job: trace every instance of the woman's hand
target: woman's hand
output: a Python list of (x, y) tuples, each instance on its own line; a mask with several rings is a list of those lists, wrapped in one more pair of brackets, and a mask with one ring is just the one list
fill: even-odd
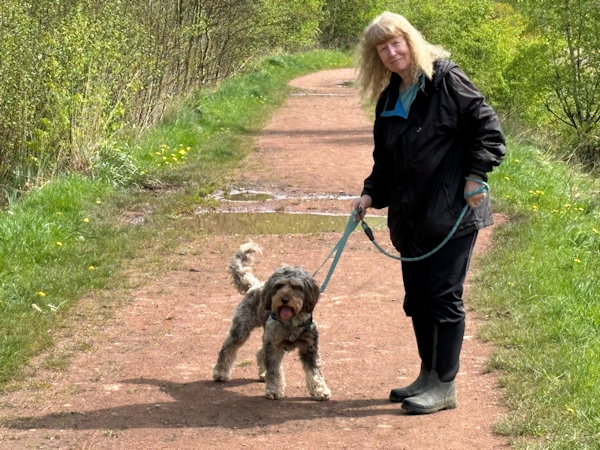
[(362, 219), (365, 215), (368, 208), (372, 206), (372, 199), (370, 195), (364, 195), (359, 198), (352, 200), (351, 205), (351, 211), (355, 211), (358, 207), (362, 208), (360, 216), (356, 214), (356, 220)]
[[(474, 195), (466, 199), (467, 202), (472, 209), (476, 207), (483, 202), (486, 196), (486, 192)], [(467, 180), (464, 191), (465, 194), (469, 192), (473, 191), (481, 187), (481, 184), (475, 181)], [(478, 179), (483, 180), (482, 176), (471, 174), (469, 177)]]

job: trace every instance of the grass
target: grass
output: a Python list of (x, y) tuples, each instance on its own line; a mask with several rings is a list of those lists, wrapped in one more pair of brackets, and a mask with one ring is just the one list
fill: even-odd
[[(273, 109), (282, 103), (290, 89), (286, 82), (292, 78), (317, 70), (351, 65), (351, 57), (345, 53), (320, 51), (299, 55), (280, 55), (266, 59), (251, 72), (237, 76), (225, 82), (217, 89), (201, 92), (182, 103), (158, 126), (138, 137), (105, 144), (100, 161), (94, 163), (94, 178), (72, 175), (59, 178), (25, 197), (0, 214), (0, 384), (23, 374), (22, 368), (31, 357), (50, 347), (80, 298), (86, 294), (98, 296), (104, 288), (117, 286), (125, 280), (124, 273), (129, 261), (145, 252), (161, 254), (182, 236), (170, 226), (177, 215), (189, 213), (199, 204), (206, 202), (205, 196), (223, 182), (225, 174), (252, 150), (254, 137)], [(61, 369), (67, 365), (62, 355), (51, 355), (44, 364), (46, 368)], [(123, 219), (132, 212), (144, 217), (144, 226), (137, 226)], [(111, 301), (108, 295), (102, 295), (102, 302)], [(136, 189), (140, 184), (152, 189)]]
[(470, 295), (470, 303), (489, 318), (482, 334), (498, 346), (489, 366), (499, 371), (501, 383), (506, 389), (507, 403), (511, 410), (507, 418), (497, 425), (497, 431), (509, 437), (515, 448), (532, 449), (600, 449), (600, 259), (600, 182), (574, 167), (555, 161), (551, 156), (523, 142), (511, 141), (505, 161), (491, 178), (492, 194), (498, 210), (509, 214), (513, 219), (494, 233), (495, 249), (486, 254), (476, 275)]

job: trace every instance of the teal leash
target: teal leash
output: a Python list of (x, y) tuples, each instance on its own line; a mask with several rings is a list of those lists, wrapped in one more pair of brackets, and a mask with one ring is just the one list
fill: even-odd
[[(450, 232), (442, 242), (432, 250), (425, 254), (417, 257), (403, 257), (393, 255), (387, 252), (376, 242), (372, 231), (362, 217), (359, 222), (355, 217), (363, 212), (360, 207), (351, 213), (347, 226), (342, 237), (334, 247), (325, 261), (313, 275), (314, 277), (323, 266), (331, 257), (335, 252), (335, 256), (328, 273), (320, 289), (321, 294), (324, 291), (341, 256), (341, 254), (349, 236), (360, 222), (361, 226), (370, 240), (381, 253), (391, 258), (405, 262), (414, 262), (423, 260), (434, 254), (442, 248), (451, 238), (457, 230), (469, 207), (468, 203), (464, 207)], [(482, 180), (470, 177), (465, 177), (466, 180), (478, 182), (482, 185), (474, 190), (464, 194), (464, 198), (466, 199), (479, 194), (489, 192), (489, 185)]]
[(331, 265), (328, 273), (320, 289), (321, 294), (325, 289), (341, 256), (343, 250), (345, 246), (347, 240), (349, 236), (355, 229), (359, 222), (355, 217), (358, 213), (357, 209), (351, 215), (345, 230), (342, 237), (334, 247), (326, 259), (313, 275), (313, 278), (323, 266), (331, 257), (335, 252), (335, 256)]

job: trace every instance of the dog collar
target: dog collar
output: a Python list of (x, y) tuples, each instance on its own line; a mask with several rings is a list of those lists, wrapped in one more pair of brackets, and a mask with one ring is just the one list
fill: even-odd
[[(312, 324), (313, 322), (313, 318), (312, 314), (311, 314), (308, 320), (308, 321), (303, 324), (296, 326), (297, 328), (301, 328), (306, 327)], [(271, 311), (270, 318), (277, 321), (282, 324), (286, 325), (288, 325), (278, 319), (276, 313), (273, 311)]]

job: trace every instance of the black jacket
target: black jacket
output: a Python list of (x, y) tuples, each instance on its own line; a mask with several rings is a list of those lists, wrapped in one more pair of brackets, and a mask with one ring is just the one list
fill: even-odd
[[(426, 79), (413, 102), (407, 119), (395, 116), (381, 117), (388, 94), (387, 109), (393, 109), (397, 99), (401, 79), (397, 74), (393, 74), (389, 85), (378, 100), (374, 130), (374, 165), (371, 175), (365, 180), (362, 195), (371, 195), (375, 209), (388, 207), (388, 223), (393, 244), (402, 255), (410, 257), (421, 255), (436, 247), (446, 236), (453, 226), (466, 203), (464, 197), (465, 175), (478, 174), (487, 180), (486, 174), (501, 162), (505, 152), (505, 141), (497, 116), (465, 74), (452, 61), (440, 60), (435, 63), (433, 80)], [(469, 209), (454, 238), (493, 224), (489, 195), (476, 209)]]

